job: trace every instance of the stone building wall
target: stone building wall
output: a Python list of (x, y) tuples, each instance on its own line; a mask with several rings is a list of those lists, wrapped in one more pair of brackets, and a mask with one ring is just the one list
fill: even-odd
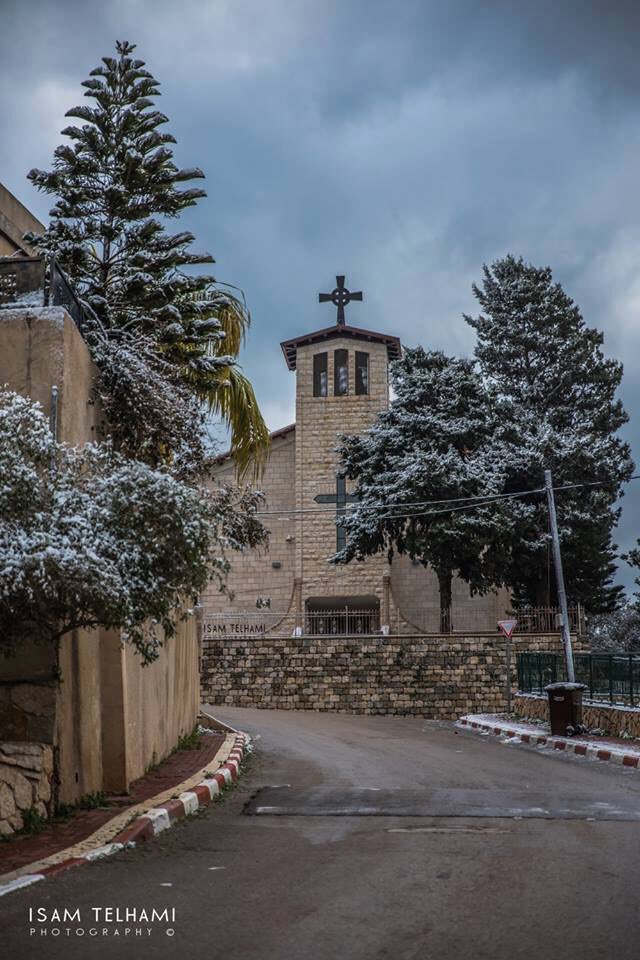
[[(270, 533), (269, 544), (263, 548), (236, 553), (231, 557), (232, 567), (227, 584), (233, 598), (224, 595), (213, 585), (203, 594), (202, 601), (206, 614), (225, 613), (229, 614), (240, 611), (257, 611), (256, 602), (258, 598), (270, 599), (270, 610), (275, 613), (287, 611), (291, 605), (295, 576), (295, 534), (293, 519), (289, 519), (294, 498), (296, 431), (292, 426), (274, 436), (269, 460), (259, 486), (265, 495), (264, 510), (270, 512), (263, 520)], [(216, 482), (222, 485), (234, 485), (236, 481), (234, 461), (226, 457), (216, 468)]]
[[(429, 633), (439, 632), (440, 626), (440, 606), (438, 582), (433, 570), (413, 563), (408, 556), (395, 556), (390, 567), (391, 589), (394, 606), (398, 616), (397, 622), (391, 622), (391, 629), (403, 633), (419, 631)], [(508, 590), (501, 589), (482, 595), (472, 595), (468, 584), (455, 576), (452, 583), (452, 627), (455, 632), (463, 633), (492, 632), (496, 627), (498, 620), (504, 619), (511, 605)]]
[[(387, 344), (341, 336), (338, 326), (334, 337), (296, 347), (296, 424), (274, 433), (270, 460), (258, 486), (265, 496), (265, 524), (270, 532), (269, 548), (233, 554), (228, 584), (232, 599), (212, 588), (203, 595), (205, 631), (230, 633), (233, 615), (243, 613), (244, 631), (291, 633), (301, 624), (307, 602), (322, 598), (325, 604), (340, 607), (347, 596), (356, 607), (360, 598), (376, 598), (380, 607), (380, 624), (388, 624), (392, 633), (437, 632), (440, 628), (438, 583), (434, 573), (398, 555), (390, 565), (383, 554), (341, 566), (327, 562), (336, 549), (335, 507), (314, 501), (318, 494), (336, 494), (337, 444), (341, 433), (364, 433), (389, 404), (388, 359)], [(492, 631), (508, 610), (509, 600), (506, 591), (471, 597), (467, 583), (453, 579), (454, 628), (458, 632)], [(335, 350), (348, 351), (349, 391), (346, 396), (333, 396)], [(313, 356), (327, 353), (328, 396), (313, 396)], [(369, 354), (369, 394), (354, 394), (356, 351)], [(234, 483), (236, 466), (227, 456), (216, 467), (216, 483)]]
[[(296, 363), (296, 506), (299, 511), (319, 511), (298, 514), (296, 522), (296, 570), (302, 584), (302, 604), (311, 597), (376, 596), (383, 602), (383, 577), (388, 571), (386, 559), (380, 556), (342, 566), (328, 564), (327, 560), (336, 550), (335, 508), (330, 505), (316, 503), (314, 498), (319, 494), (335, 494), (337, 457), (335, 450), (341, 433), (361, 434), (371, 427), (379, 412), (387, 408), (389, 399), (387, 346), (383, 344), (356, 341), (340, 337), (336, 327), (336, 337), (325, 342), (298, 347)], [(334, 370), (334, 351), (343, 349), (348, 352), (349, 392), (348, 396), (333, 396)], [(313, 359), (316, 354), (326, 352), (328, 356), (328, 397), (313, 397)], [(356, 350), (369, 353), (369, 395), (359, 396), (354, 393)], [(322, 513), (317, 509), (324, 506), (326, 510)]]
[[(474, 636), (434, 635), (430, 636), (346, 638), (316, 640), (301, 638), (269, 638), (247, 641), (231, 638), (209, 638), (203, 643), (202, 670), (202, 695), (204, 701), (214, 705), (241, 706), (278, 709), (302, 709), (359, 714), (390, 714), (415, 715), (435, 719), (454, 719), (467, 712), (506, 710), (506, 640), (494, 633)], [(512, 640), (512, 693), (516, 693), (515, 655), (520, 650), (561, 651), (560, 635), (529, 635)]]

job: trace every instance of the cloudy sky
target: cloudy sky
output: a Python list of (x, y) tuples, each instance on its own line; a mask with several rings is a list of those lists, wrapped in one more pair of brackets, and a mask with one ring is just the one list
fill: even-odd
[[(365, 291), (365, 302), (349, 308), (352, 322), (400, 335), (404, 342), (470, 355), (474, 339), (461, 314), (476, 310), (470, 284), (480, 277), (482, 264), (510, 252), (551, 268), (583, 310), (587, 322), (604, 330), (606, 351), (625, 362), (623, 398), (632, 419), (626, 432), (640, 462), (640, 191), (640, 59), (637, 54), (640, 4), (629, 0), (337, 0), (135, 0), (0, 0), (0, 180), (44, 220), (50, 204), (24, 180), (29, 167), (48, 167), (68, 108), (80, 101), (80, 83), (118, 38), (131, 40), (163, 86), (162, 107), (178, 140), (177, 162), (204, 168), (209, 196), (185, 218), (201, 246), (217, 258), (217, 277), (244, 289), (255, 324), (243, 359), (272, 430), (293, 421), (294, 382), (283, 363), (279, 341), (332, 321), (332, 308), (317, 304), (317, 291), (332, 289), (336, 273), (346, 273), (348, 286)], [(619, 542), (628, 547), (640, 533), (640, 484), (626, 494)]]

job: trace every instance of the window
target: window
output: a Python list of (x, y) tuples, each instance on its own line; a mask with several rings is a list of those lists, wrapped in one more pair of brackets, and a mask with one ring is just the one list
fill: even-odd
[(369, 354), (362, 352), (356, 352), (355, 358), (356, 362), (355, 377), (355, 391), (356, 395), (368, 395), (369, 391)]
[(334, 351), (334, 396), (344, 396), (348, 394), (348, 351), (344, 349), (339, 349)]
[(313, 397), (326, 397), (328, 393), (328, 354), (326, 353), (315, 354), (313, 358)]

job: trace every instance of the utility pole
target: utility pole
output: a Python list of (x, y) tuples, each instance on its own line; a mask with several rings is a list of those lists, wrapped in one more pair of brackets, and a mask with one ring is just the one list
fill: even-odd
[(549, 515), (552, 537), (553, 550), (557, 589), (562, 617), (562, 629), (567, 680), (571, 683), (575, 682), (574, 666), (567, 604), (558, 531), (551, 471), (546, 469), (544, 475), (548, 503)]
[(51, 472), (55, 472), (57, 464), (56, 447), (58, 428), (58, 387), (52, 384), (50, 396), (51, 400), (49, 424), (53, 440), (50, 463)]

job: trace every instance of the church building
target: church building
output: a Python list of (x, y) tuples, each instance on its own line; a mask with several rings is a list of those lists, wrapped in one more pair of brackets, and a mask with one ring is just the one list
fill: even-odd
[[(345, 530), (337, 522), (354, 500), (348, 481), (340, 475), (335, 450), (339, 434), (360, 434), (372, 426), (378, 414), (389, 406), (389, 363), (401, 356), (402, 345), (396, 336), (345, 323), (344, 307), (352, 300), (362, 300), (362, 294), (348, 292), (340, 275), (335, 290), (319, 297), (337, 306), (336, 324), (284, 341), (281, 345), (285, 366), (296, 379), (296, 422), (273, 433), (269, 462), (259, 486), (265, 497), (263, 521), (270, 532), (269, 549), (248, 550), (230, 557), (232, 568), (228, 583), (233, 600), (212, 589), (203, 597), (203, 634), (246, 637), (270, 634), (311, 636), (437, 633), (441, 630), (438, 585), (434, 573), (404, 556), (395, 557), (391, 565), (384, 554), (338, 566), (328, 560), (342, 546)], [(452, 615), (453, 631), (493, 632), (508, 608), (508, 596), (503, 592), (472, 598), (467, 584), (454, 580)], [(219, 458), (214, 479), (221, 484), (235, 482), (235, 466), (228, 454)]]

